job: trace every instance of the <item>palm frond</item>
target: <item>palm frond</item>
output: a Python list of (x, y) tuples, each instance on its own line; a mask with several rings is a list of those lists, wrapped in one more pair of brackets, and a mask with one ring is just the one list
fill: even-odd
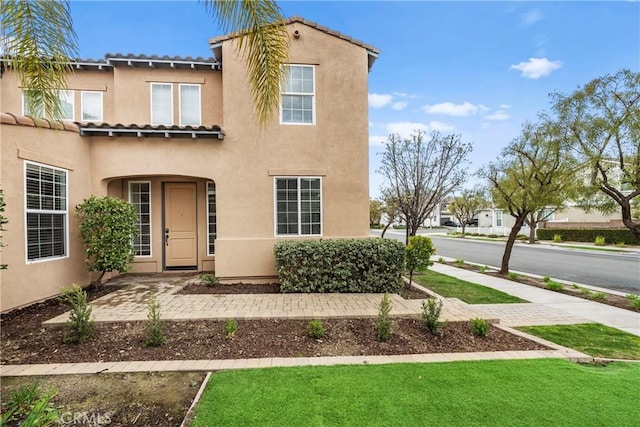
[(280, 88), (284, 76), (283, 65), (287, 63), (289, 50), (288, 37), (281, 10), (273, 0), (204, 0), (205, 6), (213, 15), (219, 19), (224, 31), (238, 38), (239, 53), (244, 55), (247, 65), (249, 82), (254, 103), (254, 110), (261, 126), (265, 125), (278, 107), (280, 102)]
[(41, 111), (53, 119), (62, 118), (62, 107), (58, 91), (67, 88), (67, 76), (72, 70), (69, 60), (77, 55), (77, 37), (73, 29), (68, 1), (30, 0), (1, 0), (2, 17), (0, 23), (4, 48), (5, 62), (17, 73), (21, 86), (25, 88), (25, 100), (28, 111)]

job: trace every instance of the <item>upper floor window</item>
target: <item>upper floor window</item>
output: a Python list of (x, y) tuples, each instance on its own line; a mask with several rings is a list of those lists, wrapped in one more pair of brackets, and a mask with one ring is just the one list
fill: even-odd
[(25, 180), (26, 198), (25, 202), (26, 218), (26, 243), (27, 261), (33, 261), (67, 256), (67, 171), (29, 162), (25, 162)]
[(281, 117), (281, 122), (291, 124), (315, 124), (315, 77), (314, 66), (308, 65), (289, 65), (285, 67), (286, 78), (282, 90)]
[(200, 89), (200, 85), (190, 84), (179, 84), (179, 98), (180, 120), (180, 125), (186, 126), (187, 125), (199, 126), (201, 123), (201, 112)]
[(317, 177), (308, 177), (302, 178), (275, 178), (276, 218), (276, 235), (321, 235), (322, 231), (321, 206), (321, 179)]
[[(57, 92), (61, 105), (62, 120), (67, 120), (71, 121), (74, 120), (74, 92), (70, 90), (61, 90)], [(49, 112), (44, 112), (43, 106), (39, 105), (30, 107), (27, 102), (27, 90), (23, 90), (22, 97), (23, 95), (23, 115), (33, 117), (41, 118), (46, 116), (50, 116)]]
[(103, 96), (102, 92), (88, 91), (81, 91), (81, 121), (102, 122), (103, 120)]
[(173, 107), (172, 84), (168, 83), (151, 83), (151, 124), (158, 125), (169, 125), (173, 124)]

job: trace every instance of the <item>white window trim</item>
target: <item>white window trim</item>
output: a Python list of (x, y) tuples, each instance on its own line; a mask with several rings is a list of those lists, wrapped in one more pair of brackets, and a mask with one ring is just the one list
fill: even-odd
[(131, 188), (131, 184), (148, 184), (149, 186), (149, 239), (150, 250), (149, 255), (134, 255), (134, 258), (153, 258), (153, 231), (152, 200), (151, 181), (128, 181), (128, 195), (129, 203), (133, 204), (131, 196), (132, 193)]
[[(173, 83), (152, 82), (149, 87), (150, 87), (150, 115), (152, 125), (162, 125), (169, 126), (174, 124), (173, 91)], [(164, 86), (168, 86), (171, 88), (170, 93), (170, 111), (171, 123), (157, 123), (154, 117), (153, 100), (153, 85)]]
[[(27, 265), (59, 260), (69, 258), (69, 200), (69, 171), (65, 169), (41, 163), (30, 161), (24, 161), (23, 174), (23, 179), (24, 197), (23, 201), (24, 211), (24, 236), (25, 262)], [(29, 260), (28, 247), (28, 234), (27, 213), (38, 211), (36, 213), (53, 214), (64, 214), (65, 234), (65, 238), (64, 249), (65, 255), (42, 258), (35, 260)], [(66, 177), (65, 184), (65, 211), (51, 210), (39, 210), (27, 209), (27, 185), (26, 181), (27, 167), (28, 164), (60, 171), (64, 172)]]
[[(304, 126), (316, 126), (316, 80), (315, 65), (305, 64), (285, 64), (286, 67), (297, 66), (304, 67), (308, 67), (312, 69), (313, 73), (313, 93), (284, 92), (283, 88), (281, 86), (280, 97), (280, 112), (279, 119), (281, 125)], [(312, 122), (310, 123), (283, 122), (283, 114), (282, 97), (285, 95), (291, 95), (312, 96)]]
[[(99, 91), (81, 91), (81, 103), (80, 120), (82, 121), (86, 121), (103, 122), (104, 118), (104, 112), (103, 93)], [(99, 94), (100, 96), (100, 118), (96, 120), (86, 120), (84, 117), (84, 108), (85, 104), (84, 95), (86, 94)]]
[[(274, 176), (273, 181), (274, 223), (274, 237), (279, 238), (298, 238), (319, 237), (323, 237), (324, 228), (323, 205), (323, 180), (321, 176)], [(301, 179), (320, 179), (320, 234), (302, 234), (301, 231), (302, 223), (300, 219), (301, 215), (301, 201), (299, 196), (300, 188), (298, 184), (297, 210), (298, 209), (298, 234), (278, 234), (277, 229), (278, 224), (277, 213), (278, 213), (277, 206), (277, 179), (297, 179), (299, 184)]]
[(182, 83), (178, 85), (179, 87), (178, 93), (179, 105), (179, 120), (180, 126), (184, 126), (182, 119), (182, 104), (181, 87), (197, 87), (198, 91), (198, 106), (197, 104), (198, 110), (198, 124), (192, 126), (201, 126), (202, 122), (202, 111), (201, 107), (202, 103), (201, 92), (201, 84), (182, 84)]
[[(211, 243), (210, 239), (209, 226), (209, 215), (210, 215), (208, 199), (209, 187), (211, 184), (215, 186), (215, 181), (208, 181), (206, 184), (206, 194), (207, 198), (206, 203), (206, 214), (207, 234), (206, 232), (207, 238), (207, 256), (215, 256), (215, 251), (213, 254), (209, 251)], [(216, 237), (217, 235), (217, 187), (216, 189)]]
[[(494, 226), (497, 227), (504, 227), (504, 212), (501, 210), (495, 210), (494, 213)], [(499, 226), (498, 223), (498, 214), (500, 214), (500, 220), (501, 224)]]

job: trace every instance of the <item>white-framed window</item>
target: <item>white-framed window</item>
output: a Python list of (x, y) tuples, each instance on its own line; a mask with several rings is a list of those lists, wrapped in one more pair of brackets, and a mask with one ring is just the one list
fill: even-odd
[(216, 204), (216, 187), (214, 182), (207, 182), (207, 216), (208, 220), (207, 224), (208, 230), (207, 235), (208, 255), (215, 255), (215, 241), (217, 237), (217, 227)]
[(68, 202), (67, 172), (66, 170), (31, 162), (25, 162), (25, 205), (26, 227), (26, 258), (28, 262), (62, 258), (67, 257), (68, 227)]
[(170, 83), (151, 83), (151, 124), (158, 125), (169, 125), (173, 124), (173, 85)]
[[(74, 91), (70, 90), (61, 90), (57, 91), (61, 104), (61, 111), (62, 113), (61, 120), (74, 121)], [(22, 90), (22, 99), (23, 115), (32, 117), (41, 118), (50, 115), (45, 113), (42, 105), (34, 106), (36, 107), (30, 109), (26, 101), (28, 89)]]
[(179, 84), (179, 99), (180, 121), (180, 125), (184, 126), (188, 125), (197, 126), (201, 125), (201, 88), (199, 84)]
[(129, 184), (129, 202), (135, 207), (138, 217), (138, 235), (133, 237), (133, 244), (136, 256), (151, 256), (151, 235), (151, 203), (150, 182), (146, 181), (131, 181)]
[(541, 221), (554, 221), (555, 211), (555, 209), (552, 209), (546, 208), (541, 210), (540, 215), (539, 217)]
[(495, 220), (495, 226), (498, 227), (503, 227), (503, 211), (499, 210), (498, 210), (494, 212)]
[(95, 91), (81, 91), (81, 121), (98, 122), (103, 122), (103, 93)]
[(275, 177), (275, 227), (277, 236), (294, 235), (322, 235), (322, 202), (321, 177)]
[(286, 65), (285, 70), (286, 76), (282, 90), (281, 109), (281, 123), (286, 124), (315, 124), (315, 68), (311, 65)]

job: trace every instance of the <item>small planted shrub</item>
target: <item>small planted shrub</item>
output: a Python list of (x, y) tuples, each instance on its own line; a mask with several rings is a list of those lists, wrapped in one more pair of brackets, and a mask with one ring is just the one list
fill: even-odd
[(623, 240), (622, 242), (618, 242), (616, 243), (616, 247), (623, 248), (627, 245), (625, 243)]
[(488, 234), (487, 237), (490, 238), (496, 238), (500, 237), (499, 235), (495, 234), (491, 233), (493, 234)]
[(627, 294), (626, 297), (628, 299), (631, 301), (635, 309), (640, 310), (640, 295), (632, 294)]
[(551, 280), (549, 276), (543, 276), (541, 280), (546, 283), (547, 283)]
[(594, 293), (590, 296), (593, 300), (600, 301), (606, 301), (606, 293), (602, 292), (596, 292), (598, 293)]
[(595, 246), (605, 246), (606, 244), (606, 238), (603, 236), (599, 235), (598, 237), (597, 235), (594, 241)]
[(509, 272), (508, 274), (508, 278), (511, 280), (516, 280), (521, 276), (518, 274), (513, 272)]
[(554, 234), (553, 237), (553, 241), (554, 243), (558, 243), (562, 242), (562, 238), (560, 234)]
[(553, 291), (560, 291), (564, 289), (564, 286), (560, 283), (549, 280), (549, 281), (546, 282), (545, 288)]
[(325, 334), (325, 329), (321, 320), (312, 320), (308, 322), (308, 327), (307, 329), (309, 337), (316, 339), (322, 338)]
[(529, 239), (529, 237), (525, 235), (521, 234), (519, 234), (518, 236), (517, 234), (516, 240), (521, 241), (525, 241)]
[(485, 319), (479, 318), (474, 318), (470, 320), (470, 324), (471, 330), (474, 336), (483, 338), (487, 336), (489, 332), (489, 327), (488, 323)]
[(238, 327), (237, 321), (234, 319), (230, 319), (225, 322), (224, 330), (226, 339), (229, 340), (233, 339), (234, 336), (237, 331)]
[(593, 293), (592, 291), (583, 287), (577, 286), (576, 288), (579, 290), (580, 294), (589, 298), (591, 298), (591, 297)]
[(562, 240), (566, 241), (585, 242), (594, 242), (597, 236), (601, 236), (605, 237), (606, 241), (619, 243), (623, 242), (629, 245), (638, 245), (640, 242), (634, 236), (630, 229), (626, 228), (614, 229), (598, 229), (594, 228), (588, 229), (572, 229), (568, 228), (564, 229), (547, 229), (541, 228), (537, 229), (537, 237), (541, 240), (551, 240), (554, 236), (556, 234), (562, 235)]
[(438, 319), (440, 317), (443, 305), (442, 301), (435, 298), (431, 297), (422, 302), (422, 322), (433, 335), (437, 334), (442, 324)]
[(57, 390), (44, 391), (40, 389), (39, 384), (35, 382), (23, 386), (11, 392), (10, 397), (6, 402), (3, 402), (3, 413), (0, 419), (0, 425), (16, 425), (37, 427), (58, 425), (60, 419), (60, 415), (53, 405), (51, 401), (57, 394)]
[(383, 297), (379, 307), (378, 316), (376, 320), (375, 327), (377, 333), (377, 337), (378, 341), (383, 342), (387, 341), (391, 337), (392, 327), (392, 322), (390, 317), (390, 313), (392, 306), (389, 296), (385, 293)]
[(213, 287), (219, 284), (219, 279), (213, 275), (209, 274), (201, 274), (200, 276), (200, 280), (208, 287)]
[(457, 259), (453, 262), (459, 267), (462, 267), (464, 264), (464, 260), (462, 259)]
[(148, 311), (146, 324), (147, 338), (144, 344), (144, 347), (158, 347), (163, 345), (166, 341), (166, 337), (163, 330), (163, 323), (160, 316), (160, 304), (155, 295), (150, 297), (148, 303)]
[(446, 262), (444, 258), (440, 257), (438, 259), (438, 263), (444, 264)]
[(94, 322), (91, 318), (91, 314), (92, 308), (87, 305), (87, 294), (79, 285), (73, 284), (71, 288), (63, 288), (61, 294), (60, 298), (70, 309), (70, 315), (67, 324), (67, 330), (63, 338), (64, 343), (83, 343), (92, 336), (95, 328)]
[(433, 264), (430, 260), (431, 255), (435, 253), (435, 249), (430, 238), (423, 236), (409, 236), (409, 242), (405, 249), (405, 259), (406, 267), (409, 272), (409, 281), (411, 284), (414, 271), (419, 271), (424, 270)]
[(284, 240), (277, 242), (274, 247), (277, 270), (280, 278), (280, 288), (282, 292), (347, 292), (370, 293), (398, 293), (403, 287), (402, 276), (405, 264), (405, 247), (401, 242), (388, 239), (361, 238), (357, 239)]
[(484, 265), (479, 268), (479, 272), (482, 273), (486, 273), (484, 272), (488, 271), (488, 266)]

